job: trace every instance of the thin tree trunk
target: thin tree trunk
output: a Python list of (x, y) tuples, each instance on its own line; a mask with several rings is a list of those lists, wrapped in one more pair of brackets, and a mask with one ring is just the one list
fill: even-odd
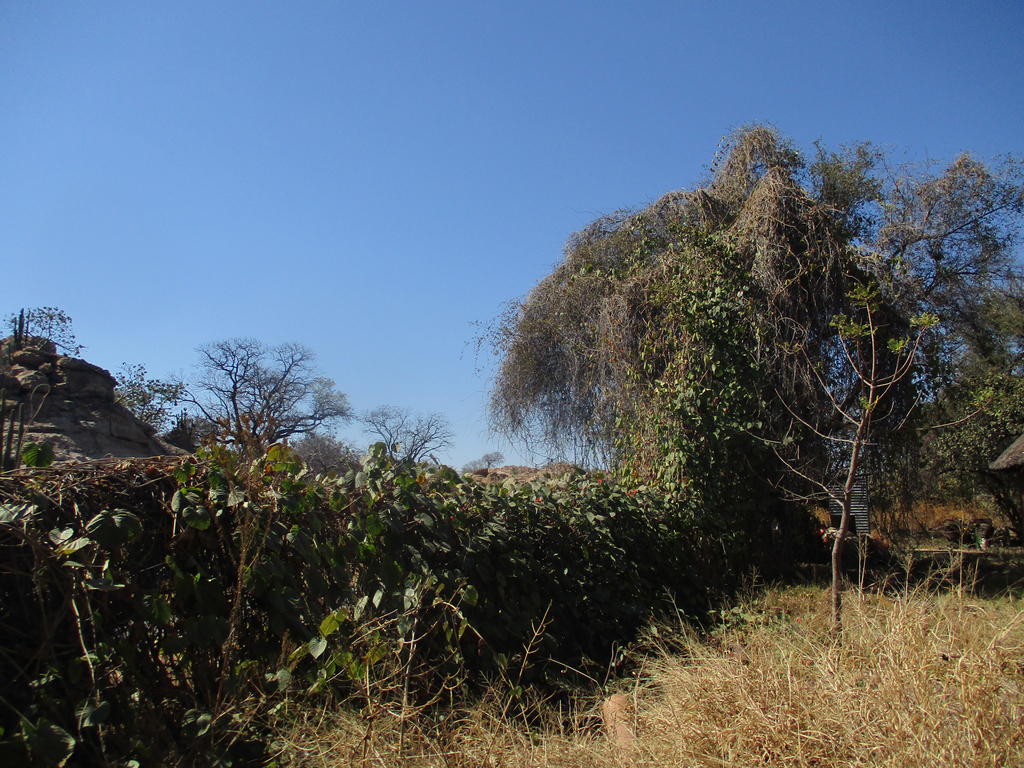
[(842, 629), (841, 617), (842, 597), (841, 585), (842, 575), (842, 558), (845, 541), (845, 536), (849, 526), (850, 509), (849, 494), (845, 493), (843, 503), (843, 509), (839, 531), (833, 546), (831, 563), (832, 567), (831, 602), (831, 633), (837, 637), (841, 635)]
[(858, 427), (858, 431), (853, 443), (847, 477), (843, 488), (842, 513), (839, 530), (832, 549), (831, 622), (831, 634), (838, 638), (842, 631), (841, 609), (842, 605), (842, 558), (846, 535), (848, 531), (851, 517), (851, 499), (856, 477), (862, 446), (862, 435), (866, 430), (870, 417), (870, 411)]

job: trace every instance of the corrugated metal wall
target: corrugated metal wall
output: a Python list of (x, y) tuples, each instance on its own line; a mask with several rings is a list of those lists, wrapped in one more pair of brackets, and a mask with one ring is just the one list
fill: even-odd
[[(868, 498), (868, 479), (866, 475), (859, 475), (855, 480), (851, 495), (851, 511), (850, 532), (859, 535), (865, 535), (870, 533), (870, 516)], [(841, 522), (842, 510), (841, 503), (833, 499), (829, 499), (829, 508), (832, 526), (838, 528)], [(843, 486), (831, 486), (830, 491), (838, 496), (842, 496)]]

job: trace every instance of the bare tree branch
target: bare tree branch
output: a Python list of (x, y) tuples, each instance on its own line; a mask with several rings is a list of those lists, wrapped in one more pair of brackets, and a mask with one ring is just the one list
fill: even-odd
[(436, 412), (414, 414), (410, 409), (393, 406), (380, 406), (362, 414), (360, 418), (366, 433), (377, 436), (387, 445), (388, 450), (395, 459), (405, 462), (416, 463), (423, 461), (433, 452), (446, 450), (451, 447), (454, 433), (446, 416)]
[(225, 439), (242, 449), (263, 447), (291, 437), (306, 435), (351, 419), (352, 413), (346, 396), (335, 389), (331, 379), (319, 375), (314, 365), (315, 353), (302, 345), (293, 343), (270, 347), (253, 338), (236, 338), (204, 345), (199, 348), (199, 372), (182, 401), (190, 403), (207, 420), (218, 425)]

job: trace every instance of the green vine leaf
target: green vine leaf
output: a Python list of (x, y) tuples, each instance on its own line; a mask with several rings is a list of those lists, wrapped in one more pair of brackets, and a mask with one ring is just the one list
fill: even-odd
[(0, 524), (11, 524), (23, 522), (34, 516), (38, 512), (38, 508), (35, 504), (26, 503), (18, 505), (0, 505)]
[(42, 443), (30, 442), (25, 445), (22, 452), (22, 460), (27, 467), (40, 468), (48, 467), (55, 461), (56, 457), (53, 449), (48, 443)]
[(320, 636), (309, 641), (308, 646), (310, 655), (315, 659), (320, 657), (327, 648), (327, 642), (324, 637)]
[(182, 517), (185, 523), (191, 527), (200, 530), (205, 530), (210, 527), (212, 520), (209, 510), (202, 506), (189, 506), (184, 509), (182, 513)]
[(205, 712), (195, 709), (190, 709), (183, 715), (181, 725), (183, 733), (187, 739), (194, 740), (207, 733), (212, 725), (212, 716), (209, 712)]
[(33, 726), (24, 723), (26, 740), (31, 751), (40, 757), (46, 764), (62, 768), (74, 752), (76, 741), (67, 731), (45, 719), (41, 719)]
[(112, 511), (106, 510), (98, 514), (87, 523), (86, 530), (90, 537), (98, 543), (103, 549), (110, 551), (140, 536), (143, 530), (141, 519), (133, 513), (123, 509), (119, 509)]
[(97, 726), (106, 721), (111, 712), (111, 706), (110, 702), (104, 701), (96, 704), (86, 701), (79, 705), (76, 709), (75, 714), (80, 727), (88, 727)]
[(136, 595), (134, 602), (135, 611), (148, 622), (155, 625), (164, 626), (170, 623), (173, 613), (170, 605), (161, 594), (143, 593)]

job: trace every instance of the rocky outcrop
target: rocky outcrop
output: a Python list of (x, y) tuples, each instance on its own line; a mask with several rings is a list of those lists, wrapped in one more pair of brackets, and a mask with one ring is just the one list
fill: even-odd
[(26, 442), (46, 442), (53, 448), (58, 460), (84, 460), (112, 457), (118, 458), (180, 455), (185, 452), (158, 439), (150, 426), (139, 420), (125, 407), (116, 402), (114, 390), (117, 381), (108, 371), (83, 360), (58, 354), (52, 344), (48, 343), (15, 351), (12, 337), (0, 341), (0, 389), (5, 390), (8, 404), (23, 403), (23, 412), (27, 421)]

